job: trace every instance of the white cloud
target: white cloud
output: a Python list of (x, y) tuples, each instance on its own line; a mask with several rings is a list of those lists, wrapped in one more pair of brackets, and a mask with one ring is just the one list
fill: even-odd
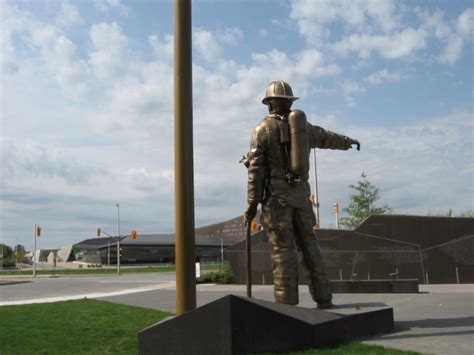
[(173, 74), (171, 67), (157, 62), (144, 65), (142, 78), (127, 77), (116, 82), (114, 86), (108, 90), (105, 100), (90, 118), (91, 124), (103, 133), (112, 132), (135, 136), (139, 134), (140, 139), (153, 140), (157, 135), (166, 136), (166, 140), (158, 142), (161, 144), (170, 141), (172, 132), (169, 122), (172, 122), (172, 112), (173, 94), (172, 90)]
[(461, 55), (463, 50), (464, 42), (463, 38), (458, 35), (454, 34), (449, 36), (447, 40), (447, 44), (444, 50), (437, 58), (440, 63), (453, 64), (457, 62)]
[(422, 28), (431, 33), (438, 39), (444, 39), (450, 35), (452, 31), (449, 25), (445, 22), (444, 18), (444, 14), (441, 10), (437, 10), (432, 13), (418, 9), (416, 11), (420, 17), (422, 22), (421, 27)]
[(376, 0), (370, 0), (365, 2), (366, 9), (367, 13), (377, 24), (383, 31), (388, 32), (393, 30), (401, 26), (401, 21), (399, 13), (397, 13), (397, 6), (395, 1), (387, 0), (382, 1)]
[(59, 27), (64, 28), (82, 24), (84, 22), (77, 8), (68, 1), (61, 1), (61, 12), (56, 19), (56, 22)]
[(89, 33), (91, 39), (96, 50), (90, 53), (90, 57), (89, 61), (92, 66), (95, 73), (99, 79), (108, 79), (119, 78), (125, 75), (130, 70), (131, 56), (128, 46), (128, 40), (123, 34), (121, 28), (116, 22), (110, 24), (102, 23), (93, 25)]
[(0, 46), (2, 53), (0, 56), (1, 70), (2, 75), (4, 74), (13, 73), (19, 70), (19, 67), (16, 58), (15, 47), (12, 41), (12, 35), (16, 32), (23, 31), (26, 26), (26, 20), (22, 15), (21, 17), (18, 9), (9, 5), (6, 1), (0, 1), (0, 13), (2, 16), (2, 24), (0, 34)]
[[(394, 60), (406, 58), (410, 59), (422, 50), (436, 48), (438, 42), (444, 44), (444, 48), (437, 58), (439, 63), (452, 65), (457, 62), (462, 53), (465, 41), (472, 43), (473, 13), (473, 8), (466, 9), (455, 21), (445, 21), (443, 12), (437, 9), (430, 11), (417, 7), (412, 7), (393, 1), (363, 0), (293, 0), (290, 17), (297, 22), (300, 35), (305, 39), (311, 47), (332, 49), (339, 55), (357, 54), (361, 59), (367, 59), (376, 53), (387, 59)], [(420, 22), (419, 26), (407, 15), (411, 13), (418, 15)]]
[(146, 168), (131, 168), (126, 171), (126, 175), (129, 179), (130, 183), (138, 189), (143, 191), (148, 192), (163, 188), (163, 185), (166, 185), (168, 189), (173, 190), (174, 178), (174, 171), (170, 170), (156, 171), (150, 171)]
[(424, 30), (420, 29), (416, 30), (409, 27), (400, 32), (396, 32), (390, 35), (377, 35), (353, 34), (334, 44), (334, 48), (336, 52), (345, 55), (350, 52), (357, 52), (360, 58), (368, 58), (374, 50), (384, 57), (388, 59), (398, 59), (410, 56), (418, 50), (425, 48), (426, 44), (425, 40), (426, 34)]
[(327, 64), (323, 54), (319, 51), (313, 49), (301, 51), (290, 58), (286, 53), (273, 49), (272, 51), (264, 53), (254, 53), (252, 57), (254, 64), (268, 72), (281, 77), (287, 77), (289, 81), (292, 77), (298, 77), (313, 78), (325, 76), (333, 76), (341, 73), (341, 68), (336, 64)]
[(68, 183), (76, 184), (85, 182), (90, 177), (94, 174), (102, 174), (102, 168), (88, 166), (79, 160), (74, 156), (69, 154), (62, 149), (30, 141), (19, 142), (4, 138), (0, 138), (0, 154), (2, 169), (1, 177), (4, 182), (27, 178), (32, 179), (40, 177), (47, 177), (52, 178), (59, 177), (63, 179)]
[(383, 32), (387, 32), (393, 30), (399, 26), (399, 17), (396, 11), (396, 6), (394, 1), (388, 0), (384, 1), (338, 0), (322, 0), (318, 1), (306, 0), (293, 0), (290, 17), (298, 22), (300, 34), (312, 45), (323, 45), (324, 41), (328, 40), (331, 34), (329, 27), (330, 23), (339, 22), (344, 23), (346, 32), (353, 32), (355, 29), (359, 31), (363, 30), (370, 31), (375, 27)]
[(197, 52), (197, 55), (202, 58), (206, 61), (211, 62), (215, 61), (221, 54), (221, 48), (215, 36), (211, 32), (198, 28), (193, 31), (193, 45)]
[(462, 54), (463, 49), (465, 42), (472, 44), (473, 19), (474, 15), (474, 9), (467, 9), (459, 16), (456, 23), (454, 24), (453, 29), (448, 32), (445, 37), (447, 42), (446, 46), (444, 50), (438, 57), (438, 61), (441, 63), (446, 63), (452, 65), (458, 61)]
[(456, 21), (448, 22), (444, 19), (444, 13), (439, 10), (437, 10), (432, 13), (426, 11), (418, 10), (418, 13), (422, 21), (422, 27), (437, 39), (444, 43), (444, 49), (438, 54), (437, 59), (439, 63), (453, 65), (458, 61), (462, 54), (465, 42), (472, 43), (473, 14), (474, 10), (472, 9), (467, 9), (459, 15)]
[(219, 40), (223, 43), (231, 45), (235, 45), (243, 41), (244, 37), (243, 33), (240, 29), (236, 27), (230, 28), (226, 27), (223, 32), (222, 32), (217, 36), (219, 36)]
[(312, 46), (320, 47), (329, 40), (330, 32), (328, 28), (321, 24), (311, 19), (305, 18), (303, 17), (298, 20), (299, 30), (300, 34), (305, 38), (308, 43)]
[(474, 27), (473, 23), (474, 19), (474, 9), (470, 8), (468, 9), (467, 9), (459, 16), (457, 20), (456, 27), (457, 31), (462, 35), (472, 39), (472, 32)]
[(366, 83), (367, 82), (372, 85), (379, 85), (385, 82), (396, 82), (401, 80), (405, 78), (405, 77), (406, 76), (399, 72), (391, 72), (386, 69), (382, 69), (367, 76), (363, 79)]
[(362, 93), (366, 91), (366, 89), (355, 81), (349, 79), (347, 80), (346, 80), (340, 84), (343, 94), (346, 100), (351, 107), (355, 106), (356, 103), (353, 94)]
[(120, 0), (94, 0), (94, 4), (97, 9), (102, 12), (107, 13), (111, 11), (117, 11), (120, 15), (124, 16), (128, 16), (129, 11), (128, 7), (122, 4)]
[(172, 61), (173, 57), (174, 47), (174, 37), (168, 34), (164, 36), (162, 42), (157, 35), (151, 35), (147, 38), (149, 43), (153, 49), (154, 53), (159, 60), (168, 61)]
[(323, 54), (319, 51), (315, 50), (305, 50), (298, 54), (299, 58), (295, 64), (295, 70), (299, 75), (306, 76), (311, 78), (325, 76), (331, 76), (340, 74), (342, 70), (337, 64), (326, 64)]
[(36, 31), (33, 35), (33, 41), (40, 47), (45, 62), (54, 75), (59, 84), (66, 89), (69, 94), (74, 95), (79, 95), (87, 90), (87, 86), (85, 82), (87, 75), (87, 67), (85, 62), (78, 58), (76, 51), (76, 46), (72, 41), (65, 37), (57, 34), (53, 28), (45, 27)]
[(30, 66), (33, 61), (37, 59), (36, 57), (32, 58), (28, 55), (19, 56), (15, 49), (18, 44), (13, 45), (12, 38), (13, 35), (17, 35), (22, 45), (32, 47), (38, 48), (42, 60), (41, 71), (44, 68), (52, 75), (63, 90), (65, 94), (71, 97), (78, 97), (86, 91), (88, 87), (86, 82), (87, 76), (87, 64), (78, 56), (76, 45), (68, 38), (61, 33), (60, 29), (52, 25), (42, 23), (28, 13), (20, 11), (19, 9), (2, 2), (2, 10), (5, 17), (5, 23), (4, 32), (2, 26), (2, 47), (4, 47), (6, 56), (2, 64), (3, 72), (10, 73), (17, 72), (23, 66)]

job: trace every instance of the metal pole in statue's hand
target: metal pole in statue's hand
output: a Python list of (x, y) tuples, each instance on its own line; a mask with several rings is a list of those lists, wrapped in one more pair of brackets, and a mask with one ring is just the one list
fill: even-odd
[(321, 225), (320, 220), (320, 209), (319, 198), (318, 189), (317, 170), (317, 169), (316, 148), (313, 149), (314, 165), (314, 182), (315, 188), (314, 186), (315, 198), (316, 214), (317, 224), (316, 224), (319, 229)]
[(246, 243), (247, 265), (247, 281), (246, 279), (247, 285), (247, 297), (251, 298), (252, 296), (252, 286), (251, 265), (251, 238), (250, 240), (251, 234), (251, 221), (247, 221), (246, 224)]

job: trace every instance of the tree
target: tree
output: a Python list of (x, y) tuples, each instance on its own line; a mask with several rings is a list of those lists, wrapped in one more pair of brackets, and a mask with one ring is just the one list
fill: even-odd
[(438, 212), (432, 213), (430, 212), (426, 215), (430, 216), (447, 217), (452, 217), (456, 218), (457, 217), (470, 218), (474, 218), (474, 210), (470, 209), (465, 211), (458, 214), (455, 214), (452, 208), (449, 208), (447, 212), (442, 212), (436, 213)]
[(2, 258), (0, 262), (1, 263), (3, 263), (2, 267), (8, 267), (13, 266), (12, 259), (11, 260), (12, 254), (12, 250), (9, 246), (4, 244), (0, 244), (0, 254), (2, 254)]
[(26, 254), (26, 250), (24, 246), (20, 244), (19, 244), (14, 247), (13, 252), (15, 263), (26, 263), (27, 261)]
[(26, 263), (27, 259), (25, 255), (26, 251), (24, 246), (19, 244), (14, 247), (13, 249), (9, 246), (5, 244), (0, 244), (0, 253), (1, 255), (3, 249), (3, 265), (4, 267), (8, 267), (15, 266), (17, 262), (20, 263)]
[(364, 219), (371, 215), (378, 215), (392, 212), (392, 209), (386, 205), (382, 207), (376, 207), (375, 202), (380, 199), (379, 189), (370, 183), (367, 179), (367, 175), (364, 171), (361, 175), (362, 180), (357, 183), (357, 185), (349, 185), (349, 187), (357, 192), (356, 194), (350, 194), (350, 202), (348, 207), (342, 210), (348, 214), (348, 217), (343, 217), (339, 220), (341, 224), (352, 229), (357, 227)]
[(0, 242), (0, 254), (1, 254), (3, 250), (3, 257), (4, 259), (9, 258), (12, 254), (12, 248), (9, 246), (5, 244), (1, 244)]
[(474, 210), (469, 209), (469, 210), (466, 211), (459, 214), (458, 217), (461, 217), (474, 218)]
[(13, 252), (20, 254), (20, 253), (22, 254), (26, 254), (26, 250), (24, 246), (20, 244), (17, 244), (14, 248)]

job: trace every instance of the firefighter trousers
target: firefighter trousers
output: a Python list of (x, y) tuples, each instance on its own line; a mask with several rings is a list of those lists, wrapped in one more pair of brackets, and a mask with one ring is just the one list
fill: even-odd
[(282, 200), (271, 196), (262, 206), (262, 223), (268, 234), (273, 268), (275, 298), (277, 302), (294, 305), (299, 303), (298, 292), (298, 277), (297, 262), (299, 261), (304, 272), (309, 289), (314, 301), (318, 303), (326, 303), (331, 301), (332, 297), (329, 287), (329, 281), (326, 274), (320, 250), (313, 227), (316, 221), (312, 207), (309, 201), (306, 207), (298, 208), (289, 206)]

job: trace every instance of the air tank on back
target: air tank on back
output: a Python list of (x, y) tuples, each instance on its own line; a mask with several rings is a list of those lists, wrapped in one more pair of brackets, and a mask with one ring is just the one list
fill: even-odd
[(309, 149), (306, 114), (300, 110), (292, 110), (288, 117), (288, 121), (290, 130), (291, 150), (291, 156), (290, 161), (291, 163), (290, 170), (294, 175), (303, 176), (309, 171)]

